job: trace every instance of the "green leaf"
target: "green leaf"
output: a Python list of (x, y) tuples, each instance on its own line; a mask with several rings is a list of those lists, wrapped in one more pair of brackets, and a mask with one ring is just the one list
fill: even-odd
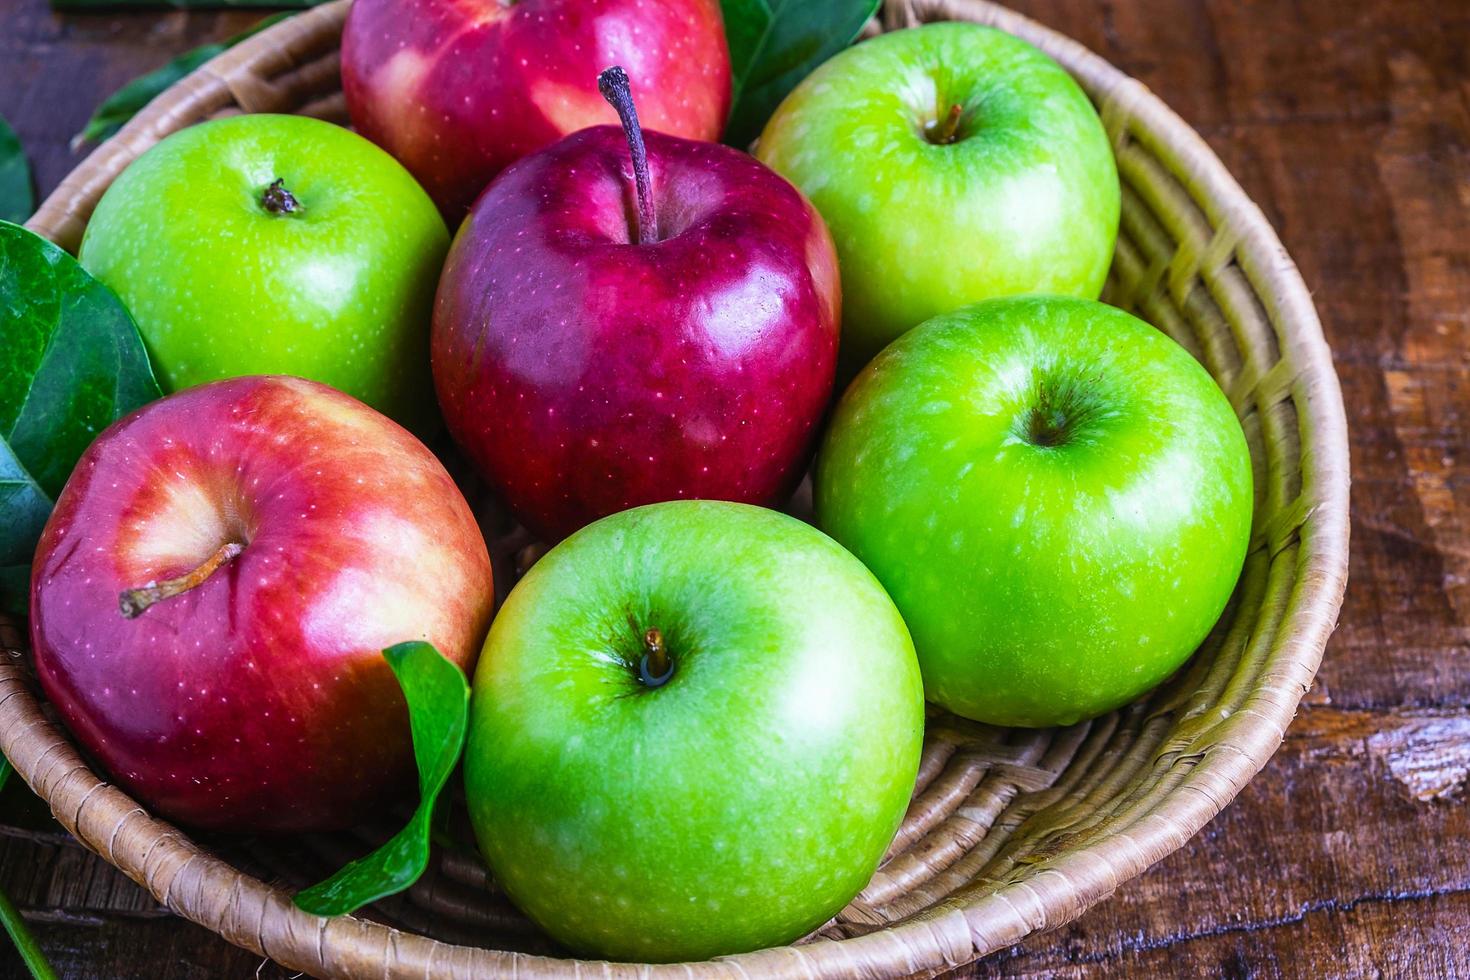
[(4, 119), (0, 117), (0, 220), (20, 223), (29, 218), (35, 208), (30, 169), (22, 147), (16, 134)]
[(781, 100), (817, 66), (850, 44), (878, 8), (880, 0), (721, 0), (732, 65), (733, 103), (724, 138), (727, 144), (745, 148), (755, 139)]
[(155, 97), (214, 57), (238, 43), (295, 14), (288, 11), (268, 16), (245, 31), (222, 42), (206, 44), (179, 56), (163, 67), (138, 77), (115, 92), (100, 105), (86, 125), (72, 140), (73, 149), (86, 142), (99, 142), (113, 135)]
[(161, 395), (133, 320), (112, 291), (86, 273), (77, 262), (58, 247), (16, 225), (0, 221), (0, 609), (23, 611), (31, 557), (44, 521), (78, 458), (99, 432), (114, 419)]
[(419, 775), (420, 803), (406, 826), (377, 850), (352, 862), (326, 880), (297, 893), (294, 900), (297, 906), (316, 915), (343, 915), (379, 899), (410, 887), (423, 873), (429, 860), (432, 819), (437, 798), (454, 770), (465, 742), (470, 691), (462, 671), (427, 642), (413, 641), (395, 645), (383, 651), (402, 688), (407, 702), (414, 750)]
[(17, 459), (6, 442), (0, 439), (0, 516), (4, 520), (0, 531), (0, 611), (18, 617), (26, 616), (31, 561), (30, 556), (52, 508), (53, 501), (39, 486)]
[[(38, 943), (18, 910), (5, 892), (0, 891), (0, 923), (7, 932), (34, 980), (57, 980), (57, 975), (46, 959)], [(0, 790), (4, 787), (12, 771), (9, 761), (0, 756)]]

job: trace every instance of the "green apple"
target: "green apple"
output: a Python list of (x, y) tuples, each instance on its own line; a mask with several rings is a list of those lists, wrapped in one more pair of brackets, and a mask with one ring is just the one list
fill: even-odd
[(912, 631), (929, 699), (965, 717), (1002, 725), (1042, 726), (1075, 722), (1120, 706), (1159, 683), (1187, 659), (1220, 617), (1239, 575), (1250, 538), (1253, 502), (1251, 461), (1245, 437), (1230, 404), (1207, 372), (1170, 338), (1120, 310), (1093, 301), (1042, 297), (991, 301), (936, 318), (900, 338), (869, 364), (842, 398), (820, 453), (814, 482), (818, 524), (866, 563), (890, 593)]
[(1092, 104), (1065, 70), (1038, 49), (1002, 31), (973, 24), (946, 22), (883, 34), (832, 57), (791, 92), (768, 123), (755, 149), (758, 157), (806, 192), (828, 224), (839, 252), (843, 291), (843, 361), (853, 369), (893, 339), (926, 319), (989, 298), (1036, 292), (1096, 299), (1109, 267), (1119, 222), (1120, 186), (1109, 142)]
[(901, 821), (916, 778), (924, 724), (922, 686), (909, 635), (891, 600), (863, 565), (820, 531), (783, 514), (733, 502), (676, 501), (627, 510), (590, 525), (551, 550), (513, 590), (492, 626), (475, 676), (464, 771), (470, 816), (484, 857), (511, 898), (553, 937), (582, 954), (643, 961), (695, 960), (790, 942), (831, 918), (866, 884)]
[(90, 220), (78, 255), (82, 266), (117, 292), (136, 319), (158, 376), (169, 391), (242, 374), (290, 374), (326, 383), (358, 398), (412, 428), (423, 429), (436, 417), (428, 354), (429, 326), (437, 280), (448, 245), (447, 230), (431, 200), (403, 167), (378, 147), (344, 128), (302, 116), (244, 115), (194, 125), (161, 141), (133, 162), (106, 191)]

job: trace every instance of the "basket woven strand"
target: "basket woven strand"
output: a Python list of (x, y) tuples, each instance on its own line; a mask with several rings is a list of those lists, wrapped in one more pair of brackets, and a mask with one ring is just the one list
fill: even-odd
[[(986, 0), (888, 2), (868, 34), (946, 18), (991, 24), (1046, 50), (1075, 76), (1098, 107), (1115, 150), (1124, 187), (1122, 228), (1105, 298), (1142, 316), (1178, 340), (1211, 371), (1239, 413), (1252, 453), (1256, 491), (1254, 538), (1239, 587), (1222, 621), (1185, 669), (1148, 698), (1104, 718), (1053, 732), (1008, 731), (932, 714), (914, 800), (884, 864), (858, 898), (820, 932), (795, 945), (687, 965), (606, 964), (564, 959), (496, 892), (483, 866), (467, 855), (443, 854), (421, 883), (363, 916), (321, 919), (294, 908), (287, 889), (366, 847), (363, 836), (311, 838), (289, 853), (283, 843), (207, 849), (98, 777), (47, 713), (22, 654), (23, 638), (11, 624), (0, 624), (0, 641), (13, 655), (0, 664), (0, 747), (69, 831), (179, 914), (291, 969), (322, 977), (443, 978), (490, 977), (795, 978), (928, 976), (1066, 923), (1186, 841), (1231, 799), (1273, 754), (1314, 674), (1340, 605), (1347, 572), (1348, 452), (1341, 394), (1310, 296), (1267, 221), (1200, 138), (1147, 89), (1074, 42)], [(336, 0), (285, 21), (222, 54), (164, 93), (65, 179), (30, 222), (30, 228), (74, 252), (100, 195), (127, 164), (167, 134), (203, 120), (240, 112), (297, 112), (345, 123), (337, 50), (349, 0)], [(511, 530), (492, 543), (500, 582), (528, 540)]]

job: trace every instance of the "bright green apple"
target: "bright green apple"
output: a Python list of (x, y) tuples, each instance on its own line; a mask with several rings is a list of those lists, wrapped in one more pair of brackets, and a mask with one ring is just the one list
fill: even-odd
[(892, 344), (859, 375), (840, 403), (818, 459), (814, 494), (819, 525), (864, 561), (888, 590), (913, 633), (928, 698), (965, 717), (996, 724), (1035, 726), (1072, 723), (1127, 703), (1171, 674), (1202, 641), (1225, 608), (1241, 569), (1250, 536), (1253, 504), (1251, 460), (1240, 423), (1212, 377), (1176, 342), (1125, 312), (1097, 302), (1065, 298), (994, 300), (933, 319)]
[(476, 674), (464, 768), (469, 811), (483, 855), (510, 897), (553, 937), (582, 954), (643, 961), (695, 960), (789, 942), (830, 919), (866, 884), (900, 823), (916, 777), (924, 724), (921, 680), (906, 627), (880, 585), (856, 559), (814, 528), (774, 511), (722, 501), (677, 501), (628, 510), (590, 525), (551, 550), (514, 589), (493, 624)]
[(136, 319), (159, 378), (169, 391), (227, 377), (258, 374), (288, 374), (328, 383), (414, 428), (423, 429), (436, 416), (428, 356), (428, 333), (435, 287), (448, 243), (447, 230), (433, 203), (404, 168), (374, 144), (341, 127), (300, 116), (243, 115), (195, 125), (163, 140), (132, 163), (107, 190), (89, 222), (79, 255), (82, 266), (117, 292)]
[(797, 185), (813, 201), (835, 238), (842, 272), (844, 362), (856, 368), (898, 335), (932, 316), (994, 297), (1040, 292), (1096, 299), (1109, 268), (1119, 220), (1120, 186), (1109, 142), (1094, 108), (1072, 78), (1047, 55), (1009, 34), (974, 24), (947, 22), (884, 34), (833, 57), (791, 92), (768, 123), (756, 147), (758, 157)]

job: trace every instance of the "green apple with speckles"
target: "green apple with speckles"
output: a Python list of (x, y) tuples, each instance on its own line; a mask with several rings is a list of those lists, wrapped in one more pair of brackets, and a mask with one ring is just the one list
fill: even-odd
[(1110, 264), (1121, 210), (1119, 180), (1108, 139), (1093, 106), (1073, 79), (1050, 57), (1020, 39), (992, 28), (957, 21), (882, 34), (836, 55), (794, 89), (773, 115), (756, 145), (756, 156), (802, 189), (823, 216), (837, 244), (843, 285), (843, 363), (853, 371), (896, 336), (935, 315), (990, 298), (1040, 292), (1097, 299)]
[(843, 396), (819, 455), (814, 485), (818, 524), (868, 565), (889, 592), (913, 634), (928, 698), (964, 717), (1002, 725), (1042, 726), (1071, 723), (1118, 707), (1158, 684), (1186, 660), (1220, 617), (1236, 584), (1250, 539), (1253, 503), (1252, 465), (1245, 436), (1230, 403), (1200, 364), (1172, 339), (1121, 310), (1097, 302), (1065, 298), (993, 300), (930, 320), (893, 343), (868, 365)]
[(815, 528), (782, 514), (738, 503), (677, 500), (621, 512), (586, 527), (547, 553), (515, 587), (494, 622), (475, 676), (464, 771), (470, 815), (484, 858), (510, 897), (554, 938), (582, 954), (616, 959), (665, 962), (695, 960), (787, 943), (828, 921), (867, 883), (900, 823), (917, 776), (924, 721), (922, 686), (908, 631), (885, 591), (859, 561)]
[(379, 147), (341, 127), (307, 117), (257, 114), (206, 122), (170, 135), (130, 164), (104, 194), (87, 226), (79, 254), (81, 265), (116, 291), (134, 316), (160, 380), (169, 391), (242, 374), (290, 374), (330, 384), (421, 432), (437, 418), (429, 369), (428, 338), (433, 299), (449, 238), (443, 220), (429, 198), (404, 168)]

